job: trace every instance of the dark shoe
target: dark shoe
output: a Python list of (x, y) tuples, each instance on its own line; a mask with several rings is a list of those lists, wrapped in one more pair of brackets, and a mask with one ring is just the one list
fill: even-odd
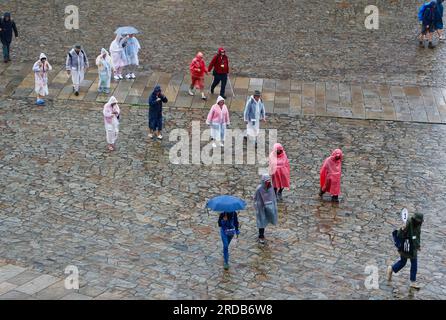
[(220, 95), (223, 99), (227, 99), (228, 98), (224, 95)]
[(4, 63), (8, 63), (8, 60), (6, 59), (5, 58)]
[(419, 47), (424, 48), (424, 42), (423, 41), (419, 41)]
[(278, 193), (278, 199), (279, 201), (283, 201), (282, 193)]
[(229, 270), (229, 264), (228, 263), (224, 263), (224, 270)]
[(322, 197), (324, 193), (322, 190), (322, 188), (319, 193), (319, 196)]
[(428, 47), (428, 48), (432, 49), (436, 48), (435, 47), (432, 42), (429, 42)]
[(332, 196), (331, 201), (334, 202), (339, 202), (338, 196)]
[(75, 96), (79, 96), (79, 92), (77, 91), (75, 91)]
[(214, 89), (211, 88), (210, 92), (213, 96), (214, 94)]

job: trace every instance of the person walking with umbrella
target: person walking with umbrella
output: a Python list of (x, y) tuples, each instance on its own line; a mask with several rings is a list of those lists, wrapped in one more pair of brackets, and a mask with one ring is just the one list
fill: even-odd
[(257, 188), (254, 197), (254, 205), (256, 212), (256, 219), (257, 227), (259, 230), (259, 234), (258, 238), (260, 243), (263, 244), (265, 243), (265, 229), (268, 224), (276, 225), (278, 220), (278, 214), (276, 197), (271, 179), (269, 175), (264, 174), (262, 176), (260, 185)]
[(218, 221), (218, 225), (220, 228), (220, 233), (223, 246), (224, 267), (225, 271), (229, 269), (229, 245), (232, 240), (234, 236), (238, 236), (240, 234), (239, 229), (239, 225), (237, 213), (236, 211), (245, 209), (246, 205), (245, 201), (233, 196), (227, 195), (221, 195), (211, 199), (207, 202), (206, 207), (210, 209), (220, 213)]
[(211, 72), (212, 69), (214, 69), (213, 74), (214, 78), (213, 82), (211, 86), (211, 94), (214, 94), (214, 90), (217, 85), (221, 82), (220, 96), (226, 99), (225, 93), (225, 89), (228, 78), (229, 70), (229, 60), (223, 47), (221, 47), (211, 61), (208, 67), (208, 72)]
[(278, 200), (282, 202), (282, 193), (285, 188), (290, 188), (290, 164), (287, 156), (285, 151), (283, 147), (280, 143), (276, 143), (273, 148), (273, 150), (270, 154), (269, 159), (269, 172), (272, 178), (273, 187)]
[(343, 154), (340, 149), (336, 149), (332, 152), (331, 156), (325, 159), (322, 166), (320, 170), (320, 189), (319, 196), (322, 197), (325, 192), (331, 193), (333, 202), (339, 202), (338, 197), (340, 193), (341, 178), (342, 164)]
[(41, 53), (38, 61), (35, 62), (32, 69), (35, 75), (35, 92), (37, 95), (36, 105), (45, 105), (44, 97), (49, 94), (48, 87), (48, 72), (52, 70), (52, 66), (48, 63), (46, 55), (43, 53)]

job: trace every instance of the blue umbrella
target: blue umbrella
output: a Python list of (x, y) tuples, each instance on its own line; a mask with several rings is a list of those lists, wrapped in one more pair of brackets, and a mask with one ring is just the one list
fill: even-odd
[(133, 34), (137, 34), (140, 32), (137, 29), (131, 26), (125, 26), (123, 27), (119, 27), (115, 32), (115, 34), (124, 35)]
[(228, 195), (220, 195), (222, 196), (217, 196), (211, 199), (207, 202), (206, 207), (214, 211), (219, 212), (232, 212), (245, 209), (246, 205), (245, 201), (237, 197)]

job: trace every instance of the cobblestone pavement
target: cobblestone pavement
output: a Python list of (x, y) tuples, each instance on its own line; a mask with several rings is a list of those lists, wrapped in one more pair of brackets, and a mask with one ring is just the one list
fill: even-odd
[[(263, 248), (257, 244), (254, 212), (251, 206), (240, 214), (241, 236), (238, 244), (231, 247), (231, 269), (226, 273), (222, 267), (221, 244), (215, 214), (208, 214), (202, 209), (206, 200), (217, 194), (232, 193), (249, 201), (259, 181), (257, 165), (176, 165), (169, 163), (169, 132), (176, 128), (190, 128), (191, 120), (203, 120), (207, 110), (178, 108), (173, 112), (166, 110), (166, 138), (161, 142), (146, 140), (146, 108), (124, 105), (117, 152), (107, 152), (100, 102), (80, 102), (75, 105), (56, 100), (45, 107), (35, 107), (32, 99), (9, 99), (0, 102), (0, 235), (0, 298), (68, 298), (221, 299), (445, 299), (445, 200), (446, 148), (443, 142), (446, 129), (444, 125), (310, 117), (271, 116), (266, 128), (278, 128), (278, 136), (291, 160), (292, 186), (279, 206), (279, 225), (267, 229), (268, 244)], [(404, 269), (389, 285), (384, 278), (386, 265), (397, 259), (390, 233), (399, 222), (398, 212), (403, 206), (425, 213), (422, 237), (422, 250), (419, 255), (419, 281), (423, 286), (419, 292), (408, 292), (409, 269)], [(334, 147), (341, 147), (345, 155), (342, 186), (343, 197), (338, 205), (318, 199), (318, 172), (321, 162)], [(67, 293), (60, 285), (67, 265), (78, 266), (81, 289)], [(379, 267), (379, 289), (365, 289), (367, 265)], [(232, 112), (232, 128), (242, 126), (240, 113)]]
[[(99, 54), (101, 47), (108, 48), (114, 36), (113, 32), (117, 26), (131, 24), (143, 31), (140, 37), (142, 46), (141, 61), (144, 68), (173, 73), (186, 71), (191, 59), (198, 50), (204, 51), (207, 62), (220, 45), (225, 45), (232, 62), (234, 74), (250, 77), (265, 78), (293, 79), (303, 81), (335, 81), (383, 83), (401, 85), (422, 85), (445, 86), (445, 65), (446, 51), (442, 43), (434, 50), (419, 49), (415, 39), (418, 33), (417, 9), (423, 0), (348, 0), (314, 1), (310, 5), (304, 0), (289, 1), (283, 0), (272, 1), (204, 0), (186, 1), (180, 0), (132, 1), (131, 6), (125, 1), (111, 0), (107, 1), (57, 0), (42, 1), (30, 0), (4, 0), (0, 6), (0, 11), (11, 10), (20, 30), (19, 42), (13, 44), (13, 60), (34, 62), (43, 50), (53, 63), (63, 63), (67, 50), (76, 42), (82, 42), (91, 58)], [(65, 6), (78, 5), (80, 12), (80, 30), (66, 30), (64, 26)], [(364, 8), (370, 4), (377, 5), (380, 10), (379, 30), (367, 30), (364, 25), (365, 17)]]
[[(446, 88), (399, 85), (351, 84), (343, 82), (305, 82), (289, 79), (285, 80), (256, 78), (233, 76), (232, 80), (235, 97), (231, 94), (230, 85), (227, 86), (228, 98), (226, 102), (231, 111), (242, 111), (248, 95), (253, 94), (254, 90), (262, 90), (267, 114), (274, 113), (288, 115), (307, 115), (362, 119), (373, 119), (438, 123), (446, 123)], [(71, 82), (64, 69), (56, 68), (50, 75), (50, 99), (63, 100), (69, 104), (84, 101), (106, 102), (112, 94), (121, 102), (134, 105), (147, 103), (148, 97), (156, 84), (161, 84), (169, 100), (168, 106), (197, 109), (209, 109), (215, 102), (216, 96), (210, 96), (207, 102), (202, 101), (199, 94), (194, 97), (189, 96), (188, 91), (190, 80), (189, 74), (141, 71), (136, 80), (113, 81), (110, 95), (97, 94), (98, 76), (95, 67), (88, 71), (78, 97), (74, 95)], [(30, 70), (32, 65), (24, 62), (12, 65), (0, 65), (0, 95), (18, 98), (34, 97), (34, 74)], [(211, 77), (206, 77), (206, 86), (210, 87)], [(218, 86), (215, 92), (220, 92)]]

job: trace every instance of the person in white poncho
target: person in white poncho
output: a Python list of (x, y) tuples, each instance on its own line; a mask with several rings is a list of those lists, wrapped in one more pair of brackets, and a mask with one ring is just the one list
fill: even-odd
[(49, 94), (48, 85), (48, 72), (52, 70), (52, 66), (48, 63), (46, 55), (43, 53), (41, 53), (38, 61), (35, 62), (32, 69), (35, 75), (35, 91), (37, 95), (36, 105), (45, 105), (44, 97)]
[(103, 111), (104, 121), (106, 133), (106, 137), (108, 145), (108, 149), (111, 151), (115, 150), (115, 144), (118, 137), (119, 129), (119, 125), (120, 109), (117, 103), (117, 100), (113, 95), (109, 100), (104, 106)]

